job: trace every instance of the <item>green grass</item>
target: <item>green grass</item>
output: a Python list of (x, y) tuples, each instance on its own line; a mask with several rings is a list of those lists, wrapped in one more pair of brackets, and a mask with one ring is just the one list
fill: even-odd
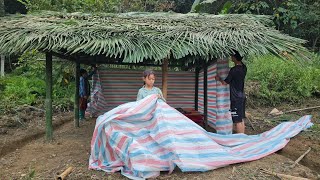
[(301, 102), (303, 99), (313, 97), (319, 96), (320, 92), (320, 60), (319, 56), (315, 56), (315, 58), (310, 62), (302, 64), (297, 62), (285, 61), (276, 57), (271, 55), (269, 55), (256, 58), (249, 58), (247, 65), (248, 69), (247, 78), (247, 85), (250, 86), (250, 83), (255, 82), (251, 90), (249, 89), (250, 97), (260, 105), (272, 105), (272, 106), (283, 103), (294, 103)]

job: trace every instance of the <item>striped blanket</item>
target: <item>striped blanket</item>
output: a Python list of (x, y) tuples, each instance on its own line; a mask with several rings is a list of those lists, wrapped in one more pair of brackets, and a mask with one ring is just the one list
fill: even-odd
[(120, 171), (125, 176), (132, 179), (144, 179), (159, 176), (160, 171), (165, 171), (172, 172), (177, 165), (183, 172), (190, 171), (207, 171), (231, 164), (256, 160), (277, 151), (285, 146), (288, 142), (290, 138), (296, 135), (301, 131), (312, 126), (311, 120), (311, 116), (305, 116), (294, 122), (285, 122), (264, 133), (257, 135), (246, 135), (242, 134), (222, 135), (213, 133), (209, 133), (161, 100), (157, 99), (156, 95), (151, 95), (139, 101), (127, 103), (119, 106), (98, 117), (92, 139), (91, 144), (91, 153), (89, 161), (89, 168), (109, 172), (113, 172)]

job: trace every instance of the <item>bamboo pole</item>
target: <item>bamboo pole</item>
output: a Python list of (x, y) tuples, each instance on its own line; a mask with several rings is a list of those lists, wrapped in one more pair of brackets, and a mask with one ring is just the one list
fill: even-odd
[(284, 113), (287, 113), (301, 111), (313, 109), (320, 108), (320, 106), (317, 106), (313, 107), (309, 107), (305, 108), (297, 109), (286, 111), (282, 112)]
[(76, 62), (75, 71), (75, 81), (76, 85), (75, 92), (74, 111), (74, 123), (75, 127), (79, 127), (79, 98), (79, 94), (80, 78), (80, 63), (78, 62)]
[(47, 141), (51, 141), (53, 136), (52, 116), (52, 54), (50, 53), (46, 53), (46, 98), (45, 102), (46, 108), (46, 139)]
[(298, 158), (294, 163), (294, 164), (290, 166), (290, 168), (294, 168), (307, 154), (311, 151), (311, 147), (309, 147), (307, 151)]
[(207, 92), (208, 94), (208, 88), (207, 90), (208, 84), (208, 80), (207, 75), (208, 77), (207, 67), (207, 63), (205, 59), (203, 62), (204, 78), (204, 83), (203, 81), (204, 89), (204, 93), (203, 91), (204, 95), (204, 120), (205, 128), (207, 131), (208, 127), (208, 96)]
[(279, 173), (275, 173), (267, 170), (262, 169), (260, 170), (264, 173), (278, 177), (281, 179), (294, 180), (310, 180), (307, 178), (305, 178), (293, 176)]
[(62, 180), (66, 179), (67, 176), (72, 172), (73, 168), (74, 167), (70, 167), (63, 172), (63, 173), (56, 177), (56, 180)]
[(162, 92), (165, 99), (167, 100), (167, 86), (168, 70), (168, 58), (167, 58), (163, 60), (162, 71)]

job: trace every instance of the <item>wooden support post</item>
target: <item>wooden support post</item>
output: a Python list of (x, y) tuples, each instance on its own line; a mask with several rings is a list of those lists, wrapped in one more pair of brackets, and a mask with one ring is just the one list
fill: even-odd
[(194, 101), (195, 105), (195, 110), (198, 111), (198, 100), (199, 84), (199, 77), (200, 69), (197, 65), (196, 67), (195, 74), (195, 97)]
[(52, 54), (50, 53), (46, 53), (46, 98), (45, 102), (46, 108), (46, 139), (47, 141), (51, 141), (53, 137), (53, 133), (52, 118)]
[(75, 71), (75, 81), (76, 85), (75, 92), (74, 111), (74, 123), (75, 127), (79, 127), (79, 94), (80, 78), (80, 63), (78, 62), (76, 62)]
[(162, 92), (165, 99), (167, 100), (167, 86), (168, 70), (168, 58), (167, 58), (163, 60), (162, 69)]
[(5, 67), (4, 69), (5, 63), (5, 56), (3, 55), (1, 55), (1, 66), (0, 64), (1, 68), (1, 74), (2, 78), (4, 75), (4, 71)]
[(204, 90), (204, 93), (203, 91), (204, 95), (204, 120), (205, 128), (207, 131), (208, 127), (208, 89), (207, 91), (208, 85), (208, 80), (207, 76), (208, 78), (207, 67), (207, 63), (205, 59), (203, 62), (204, 78), (204, 85), (203, 83), (204, 87), (203, 86)]

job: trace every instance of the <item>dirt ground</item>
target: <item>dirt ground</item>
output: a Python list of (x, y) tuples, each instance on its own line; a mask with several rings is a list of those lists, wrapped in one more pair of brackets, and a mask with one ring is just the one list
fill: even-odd
[[(292, 138), (287, 146), (277, 153), (288, 158), (295, 160), (311, 147), (311, 151), (300, 161), (300, 164), (304, 165), (311, 169), (320, 174), (320, 108), (316, 109), (301, 111), (294, 112), (273, 117), (267, 115), (273, 108), (262, 108), (251, 108), (247, 110), (252, 114), (252, 118), (250, 118), (253, 126), (250, 125), (248, 117), (246, 123), (246, 132), (249, 134), (257, 134), (266, 131), (280, 123), (289, 120), (296, 120), (301, 117), (305, 115), (313, 115), (312, 122), (315, 124), (312, 128), (300, 133), (296, 137)], [(283, 112), (291, 110), (299, 109), (318, 106), (320, 105), (320, 99), (312, 99), (299, 105), (294, 106), (290, 105), (283, 105), (277, 108)], [(255, 130), (251, 127), (254, 126)]]
[[(43, 112), (26, 108), (18, 118), (12, 120), (4, 115), (0, 119), (0, 180), (15, 179), (53, 179), (58, 173), (62, 173), (69, 166), (75, 167), (73, 171), (68, 177), (68, 179), (127, 179), (119, 173), (109, 174), (100, 171), (88, 170), (88, 161), (90, 150), (90, 143), (95, 123), (95, 119), (88, 119), (80, 123), (80, 128), (74, 128), (72, 113), (56, 113), (53, 120), (54, 126), (54, 140), (50, 143), (45, 142), (44, 135), (44, 128), (45, 122)], [(247, 120), (247, 132), (250, 134), (256, 134), (267, 130), (285, 120), (294, 119), (305, 114), (314, 114), (313, 122), (317, 125), (309, 130), (300, 134), (291, 140), (287, 146), (282, 150), (278, 152), (259, 160), (251, 162), (232, 165), (222, 168), (202, 173), (181, 173), (178, 168), (170, 175), (164, 172), (156, 179), (265, 179), (279, 179), (264, 173), (259, 169), (264, 169), (279, 173), (313, 179), (320, 179), (320, 113), (319, 109), (290, 114), (277, 117), (268, 117), (266, 114), (272, 110), (269, 108), (260, 108), (258, 109), (248, 109), (251, 115), (251, 121), (255, 131)], [(299, 165), (292, 168), (289, 167), (294, 161), (308, 149), (308, 147), (312, 147), (310, 153), (303, 158)], [(307, 106), (305, 105), (294, 107), (280, 107), (281, 110), (287, 110)], [(320, 101), (315, 101), (310, 104), (316, 104)], [(22, 116), (24, 113), (31, 117)]]

